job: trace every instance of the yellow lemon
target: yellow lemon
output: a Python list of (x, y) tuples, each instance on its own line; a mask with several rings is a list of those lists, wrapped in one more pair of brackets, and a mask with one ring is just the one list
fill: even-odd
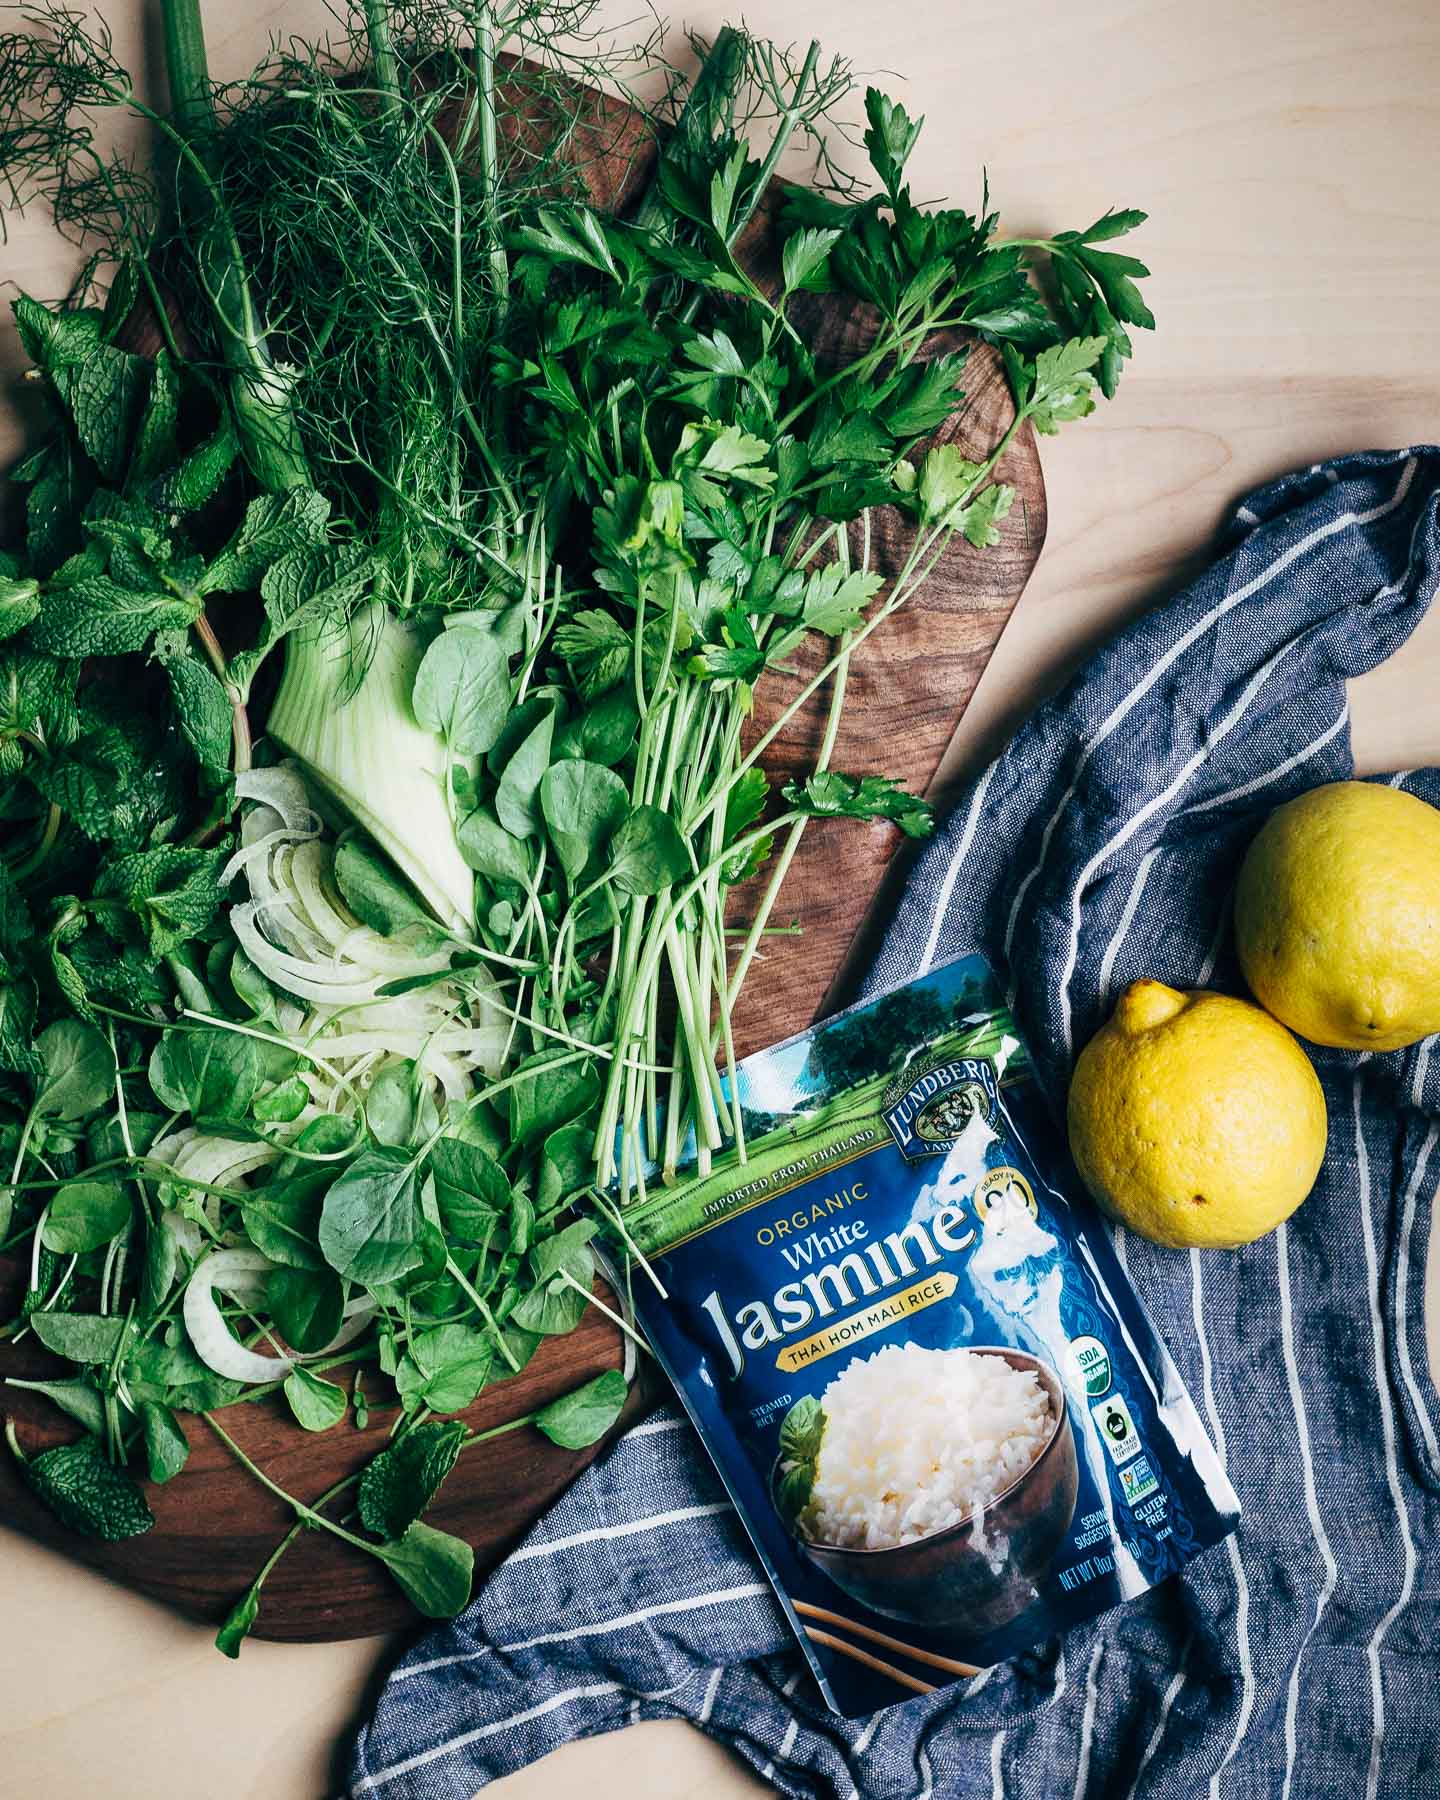
[(1068, 1124), (1071, 1149), (1083, 1179), (1102, 1207), (1148, 1239), (1174, 1247), (1234, 1247), (1255, 1240), (1286, 1219), (1308, 1194), (1322, 1165), (1328, 1121), (1322, 1088), (1307, 1057), (1292, 1035), (1259, 1007), (1206, 990), (1183, 992), (1150, 980), (1127, 987), (1110, 1018), (1078, 1058), (1069, 1094)]
[(1440, 811), (1404, 791), (1370, 783), (1342, 782), (1319, 787), (1276, 809), (1253, 841), (1242, 866), (1235, 897), (1236, 946), (1247, 981), (1261, 1004), (1298, 1034), (1319, 1044), (1350, 1049), (1394, 1050), (1440, 1030)]

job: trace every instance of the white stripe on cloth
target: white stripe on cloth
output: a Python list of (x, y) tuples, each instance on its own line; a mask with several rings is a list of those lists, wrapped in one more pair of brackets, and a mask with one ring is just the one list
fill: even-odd
[(992, 1740), (990, 1762), (992, 1785), (991, 1800), (1004, 1800), (1004, 1786), (1002, 1766), (1002, 1754), (1006, 1734), (1003, 1730), (996, 1733)]
[(1330, 743), (1346, 726), (1350, 718), (1347, 701), (1334, 722), (1308, 744), (1277, 766), (1255, 778), (1214, 797), (1194, 804), (1184, 809), (1186, 815), (1191, 816), (1215, 809), (1238, 799), (1244, 798), (1288, 774)]
[[(1398, 1248), (1394, 1329), (1403, 1379), (1426, 1446), (1432, 1471), (1440, 1461), (1440, 1445), (1416, 1379), (1409, 1335), (1409, 1272), (1412, 1236), (1420, 1184), (1440, 1127), (1432, 1123), (1422, 1144), (1414, 1171), (1403, 1195), (1401, 1228)], [(1428, 1047), (1428, 1042), (1422, 1050), (1422, 1059)], [(1440, 1196), (1439, 1189), (1431, 1207)]]
[(1186, 1679), (1188, 1658), (1193, 1638), (1192, 1633), (1184, 1642), (1175, 1672), (1163, 1695), (1160, 1710), (1154, 1730), (1138, 1765), (1127, 1799), (1134, 1800), (1146, 1769), (1153, 1758), (1163, 1737), (1172, 1707)]
[(886, 1716), (883, 1708), (874, 1713), (867, 1722), (864, 1728), (852, 1745), (852, 1754), (858, 1757), (864, 1754), (868, 1749), (876, 1732)]
[(731, 1511), (731, 1502), (725, 1501), (692, 1505), (621, 1524), (608, 1525), (573, 1533), (551, 1540), (528, 1544), (511, 1553), (507, 1560), (507, 1567), (596, 1541), (627, 1537), (689, 1519), (711, 1516)]
[(930, 971), (937, 951), (939, 939), (960, 870), (973, 844), (986, 794), (997, 764), (992, 763), (985, 770), (977, 782), (959, 842), (953, 854), (941, 884), (930, 929), (912, 980)]
[(1226, 737), (1240, 724), (1266, 680), (1297, 645), (1293, 639), (1276, 650), (1249, 680), (1234, 707), (1206, 737), (1165, 789), (1154, 795), (1086, 861), (1072, 887), (1069, 901), (1070, 919), (1068, 945), (1058, 989), (1062, 1042), (1067, 1059), (1072, 1052), (1072, 1018), (1069, 988), (1078, 963), (1082, 899), (1091, 879), (1114, 853), (1121, 849), (1157, 811), (1168, 805)]
[(915, 1800), (931, 1800), (935, 1790), (933, 1770), (926, 1748), (922, 1745), (917, 1753), (924, 1784)]
[[(783, 1763), (789, 1755), (799, 1730), (799, 1717), (792, 1712), (777, 1752), (778, 1759)], [(799, 1684), (802, 1671), (797, 1669), (781, 1688), (782, 1698), (790, 1699)], [(760, 1772), (762, 1780), (773, 1783), (775, 1772), (774, 1760), (767, 1760)]]
[(725, 1673), (725, 1665), (717, 1665), (712, 1672), (706, 1688), (697, 1722), (702, 1725), (706, 1724), (711, 1717), (721, 1681)]
[(1146, 853), (1137, 866), (1135, 878), (1128, 896), (1116, 931), (1105, 951), (1098, 974), (1098, 996), (1101, 1012), (1108, 1010), (1114, 966), (1120, 949), (1133, 924), (1143, 890), (1150, 872), (1159, 856), (1159, 848)]
[(1295, 1349), (1288, 1246), (1288, 1224), (1282, 1223), (1277, 1230), (1277, 1280), (1280, 1302), (1282, 1353), (1296, 1424), (1307, 1515), (1311, 1531), (1326, 1572), (1312, 1620), (1295, 1655), (1289, 1678), (1284, 1725), (1286, 1761), (1281, 1800), (1288, 1800), (1297, 1752), (1297, 1721), (1301, 1674), (1306, 1650), (1336, 1590), (1339, 1571), (1323, 1521), (1316, 1488), (1308, 1422)]
[(769, 1584), (761, 1582), (744, 1584), (695, 1596), (663, 1602), (623, 1615), (502, 1645), (484, 1645), (477, 1649), (407, 1667), (403, 1672), (407, 1677), (482, 1659), (498, 1652), (507, 1655), (547, 1645), (574, 1641), (643, 1623), (652, 1618), (689, 1611), (770, 1593)]
[(601, 1682), (568, 1689), (533, 1707), (455, 1737), (382, 1770), (367, 1774), (356, 1787), (355, 1793), (373, 1792), (404, 1775), (485, 1738), (535, 1720), (575, 1701), (612, 1695), (622, 1691), (618, 1682)]
[(1095, 1715), (1098, 1702), (1098, 1675), (1104, 1649), (1103, 1638), (1096, 1642), (1087, 1672), (1085, 1688), (1085, 1699), (1073, 1800), (1084, 1800), (1087, 1788)]
[(1361, 1110), (1362, 1072), (1357, 1070), (1353, 1081), (1352, 1096), (1363, 1243), (1371, 1305), (1373, 1357), (1388, 1486), (1401, 1537), (1403, 1566), (1400, 1592), (1379, 1623), (1366, 1648), (1372, 1692), (1372, 1733), (1365, 1800), (1377, 1800), (1385, 1725), (1383, 1682), (1380, 1654), (1384, 1638), (1412, 1595), (1417, 1560), (1406, 1506), (1399, 1478), (1393, 1408), (1385, 1364), (1384, 1324), (1381, 1310), (1378, 1263), (1372, 1215), (1370, 1170)]
[[(1210, 1779), (1209, 1788), (1210, 1800), (1219, 1800), (1221, 1776), (1237, 1752), (1246, 1734), (1254, 1702), (1255, 1684), (1249, 1641), (1249, 1590), (1236, 1538), (1232, 1533), (1225, 1541), (1236, 1585), (1236, 1639), (1241, 1678), (1241, 1698), (1235, 1732), (1229, 1748)], [(1201, 1355), (1202, 1392), (1217, 1452), (1223, 1466), (1227, 1451), (1226, 1439), (1214, 1394), (1212, 1365), (1204, 1321), (1203, 1281), (1199, 1251), (1192, 1248), (1190, 1252), (1193, 1319)]]
[(656, 1420), (649, 1420), (634, 1427), (623, 1435), (621, 1441), (627, 1442), (680, 1429), (686, 1421), (676, 1418), (663, 1418)]
[(1151, 667), (1146, 675), (1105, 718), (1080, 755), (1073, 776), (1043, 832), (1037, 863), (1017, 889), (1002, 945), (1008, 963), (1023, 899), (1043, 868), (1054, 832), (1079, 788), (1090, 758), (1183, 654), (1220, 619), (1261, 590), (1317, 544), (1351, 526), (1376, 522), (1403, 503), (1418, 465), (1414, 456), (1406, 460), (1392, 498), (1362, 513), (1343, 512), (1295, 544), (1253, 578), (1228, 595), (1184, 633)]

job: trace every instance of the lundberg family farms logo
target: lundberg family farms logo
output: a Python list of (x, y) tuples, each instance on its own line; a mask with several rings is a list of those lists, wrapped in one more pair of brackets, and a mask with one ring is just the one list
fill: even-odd
[(911, 1161), (946, 1152), (954, 1146), (977, 1114), (989, 1124), (996, 1110), (998, 1091), (993, 1064), (985, 1059), (967, 1058), (941, 1062), (906, 1073), (885, 1094), (882, 1117), (902, 1155)]

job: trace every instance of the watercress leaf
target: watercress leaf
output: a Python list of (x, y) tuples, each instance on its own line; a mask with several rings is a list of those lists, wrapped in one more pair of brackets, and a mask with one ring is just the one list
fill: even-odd
[(58, 1254), (83, 1254), (110, 1242), (129, 1226), (132, 1214), (131, 1198), (118, 1183), (103, 1181), (79, 1181), (70, 1183), (58, 1190), (47, 1211), (41, 1237), (45, 1247)]
[(540, 1411), (534, 1422), (537, 1428), (552, 1441), (563, 1448), (575, 1450), (589, 1446), (605, 1435), (617, 1420), (628, 1396), (628, 1384), (620, 1370), (607, 1370), (599, 1376), (552, 1402)]
[(151, 1401), (140, 1405), (140, 1417), (149, 1479), (159, 1485), (167, 1482), (183, 1471), (191, 1450), (187, 1437), (172, 1410), (163, 1404)]
[(438, 1413), (456, 1413), (471, 1405), (489, 1380), (494, 1360), (494, 1350), (490, 1338), (482, 1331), (460, 1323), (449, 1323), (413, 1337), (396, 1370), (395, 1383), (403, 1403), (410, 1412), (423, 1405)]
[(545, 1283), (563, 1270), (588, 1292), (594, 1278), (594, 1258), (589, 1246), (599, 1228), (595, 1220), (580, 1220), (539, 1241), (530, 1251), (530, 1267), (533, 1279), (538, 1284)]
[(303, 1078), (297, 1074), (289, 1077), (257, 1095), (252, 1104), (252, 1115), (258, 1121), (264, 1123), (287, 1123), (296, 1119), (310, 1102), (311, 1096)]
[(68, 1121), (81, 1120), (109, 1100), (115, 1087), (115, 1059), (105, 1038), (94, 1027), (73, 1019), (61, 1019), (44, 1028), (36, 1043), (45, 1068), (35, 1103), (41, 1116)]
[(593, 1153), (594, 1132), (587, 1124), (563, 1127), (550, 1133), (543, 1145), (537, 1198), (542, 1210), (550, 1212), (567, 1196), (586, 1186), (594, 1178)]
[(381, 853), (365, 839), (353, 835), (342, 840), (336, 847), (333, 866), (336, 883), (345, 901), (355, 916), (385, 937), (402, 938), (423, 952), (445, 946), (450, 940), (406, 881)]
[(250, 1632), (258, 1616), (261, 1590), (258, 1580), (233, 1607), (218, 1631), (215, 1640), (216, 1648), (232, 1660), (239, 1657), (241, 1645)]
[(348, 1405), (347, 1396), (342, 1388), (315, 1375), (298, 1364), (285, 1379), (283, 1390), (293, 1416), (304, 1430), (318, 1433), (330, 1429), (344, 1418)]
[(78, 1378), (72, 1380), (51, 1382), (27, 1382), (26, 1391), (40, 1394), (49, 1399), (68, 1416), (74, 1419), (88, 1431), (99, 1434), (105, 1431), (105, 1406), (101, 1395), (88, 1379)]
[(48, 1349), (72, 1362), (83, 1365), (109, 1363), (116, 1355), (128, 1334), (127, 1321), (121, 1317), (54, 1311), (40, 1311), (31, 1315), (30, 1323), (40, 1341)]
[(512, 1187), (497, 1163), (480, 1147), (452, 1137), (443, 1137), (435, 1145), (430, 1162), (442, 1224), (450, 1237), (478, 1241), (486, 1237), (499, 1218), (507, 1216), (512, 1196)]
[(512, 1198), (510, 1213), (510, 1241), (512, 1251), (517, 1255), (523, 1255), (528, 1249), (533, 1238), (535, 1215), (534, 1206), (527, 1196), (516, 1192)]
[(475, 807), (460, 818), (457, 829), (457, 842), (466, 864), (489, 880), (511, 882), (522, 887), (528, 886), (530, 875), (529, 855), (522, 842), (510, 834), (484, 807)]
[(427, 1084), (419, 1077), (414, 1062), (402, 1059), (385, 1066), (371, 1083), (365, 1098), (365, 1116), (371, 1135), (384, 1145), (406, 1146), (427, 1140), (438, 1127), (439, 1120)]
[(540, 787), (541, 807), (548, 832), (562, 866), (573, 885), (590, 865), (598, 858), (629, 811), (629, 793), (623, 780), (610, 769), (582, 759), (554, 763), (545, 771)]
[(159, 1310), (169, 1296), (175, 1282), (179, 1257), (178, 1240), (163, 1218), (146, 1226), (145, 1245), (141, 1268), (139, 1303), (142, 1315), (148, 1316)]
[(512, 1138), (518, 1144), (527, 1146), (547, 1136), (552, 1131), (586, 1115), (599, 1098), (600, 1083), (593, 1061), (559, 1061), (574, 1054), (567, 1050), (545, 1050), (522, 1061), (515, 1072), (522, 1076), (509, 1091), (509, 1119)]
[(271, 1272), (266, 1283), (266, 1298), (280, 1335), (293, 1350), (303, 1355), (315, 1354), (325, 1349), (339, 1333), (344, 1311), (344, 1291), (342, 1282), (331, 1270), (283, 1267)]
[(329, 1189), (323, 1203), (319, 1228), (319, 1245), (330, 1266), (342, 1277), (365, 1284), (393, 1281), (421, 1264), (419, 1240), (423, 1220), (417, 1168), (408, 1150), (379, 1146), (366, 1148)]
[(547, 710), (525, 737), (506, 764), (495, 795), (495, 809), (501, 825), (515, 837), (522, 838), (537, 834), (542, 824), (538, 799), (541, 781), (549, 765), (555, 718), (554, 711)]
[(385, 1541), (397, 1540), (428, 1508), (456, 1463), (468, 1435), (465, 1424), (454, 1420), (416, 1425), (365, 1466), (357, 1490), (357, 1505), (363, 1527)]
[(21, 1462), (21, 1472), (28, 1486), (66, 1527), (84, 1536), (112, 1543), (143, 1534), (153, 1527), (155, 1519), (137, 1483), (121, 1468), (111, 1463), (99, 1436), (87, 1435), (73, 1444), (58, 1447)]
[(686, 844), (670, 815), (655, 806), (643, 805), (634, 808), (611, 839), (609, 879), (617, 889), (629, 895), (652, 895), (692, 874), (692, 863)]
[(261, 1059), (256, 1041), (248, 1036), (215, 1028), (199, 1027), (164, 1031), (151, 1056), (148, 1070), (150, 1085), (163, 1106), (172, 1111), (214, 1118), (242, 1118), (251, 1106), (261, 1079)]
[[(548, 715), (554, 718), (562, 711), (562, 698), (553, 688), (537, 693), (533, 691), (526, 700), (512, 708), (500, 734), (484, 758), (485, 765), (497, 782), (508, 763), (541, 719)], [(478, 792), (468, 767), (457, 764), (451, 774), (459, 803), (467, 806), (477, 804)]]
[(401, 1588), (420, 1613), (427, 1618), (445, 1619), (454, 1617), (468, 1606), (474, 1574), (474, 1554), (470, 1544), (418, 1521), (410, 1525), (399, 1541), (385, 1546), (378, 1552)]
[(507, 658), (492, 634), (463, 626), (440, 633), (427, 649), (416, 675), (412, 699), (416, 716), (420, 724), (443, 735), (453, 752), (464, 755), (488, 752), (500, 734), (511, 706), (511, 686)]

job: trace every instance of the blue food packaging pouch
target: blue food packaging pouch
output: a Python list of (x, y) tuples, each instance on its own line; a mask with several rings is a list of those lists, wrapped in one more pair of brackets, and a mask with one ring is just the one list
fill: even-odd
[(635, 1306), (743, 1520), (829, 1705), (849, 1717), (962, 1678), (1149, 1589), (1237, 1527), (1239, 1503), (1170, 1358), (1078, 1181), (988, 963), (970, 956), (857, 1006), (739, 1064), (725, 1095), (743, 1143), (626, 1210), (625, 1228), (655, 1279), (634, 1279)]

